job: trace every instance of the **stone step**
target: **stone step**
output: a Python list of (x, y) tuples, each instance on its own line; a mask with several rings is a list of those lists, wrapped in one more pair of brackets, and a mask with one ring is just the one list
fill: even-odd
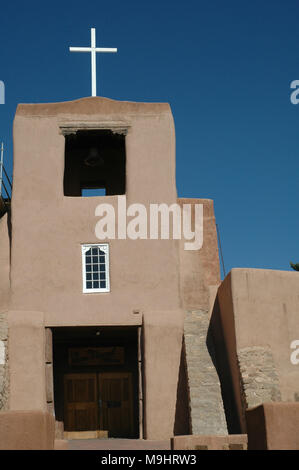
[(170, 440), (153, 440), (131, 439), (116, 439), (110, 438), (108, 439), (83, 439), (67, 440), (67, 446), (68, 450), (171, 450), (171, 445)]
[(187, 371), (190, 401), (190, 407), (192, 434), (219, 435), (223, 435), (227, 434), (227, 428), (221, 392), (220, 382), (217, 373), (206, 344), (209, 325), (209, 316), (207, 311), (193, 311), (191, 312), (186, 312), (184, 326), (184, 333)]

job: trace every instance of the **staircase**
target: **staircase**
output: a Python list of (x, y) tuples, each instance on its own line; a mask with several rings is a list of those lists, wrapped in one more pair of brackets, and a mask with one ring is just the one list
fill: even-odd
[(228, 434), (221, 392), (220, 382), (214, 365), (211, 356), (213, 357), (213, 345), (207, 342), (207, 336), (210, 318), (208, 311), (200, 310), (194, 311), (187, 311), (185, 317), (184, 328), (187, 374), (188, 380), (190, 409), (191, 431), (193, 435), (224, 435)]

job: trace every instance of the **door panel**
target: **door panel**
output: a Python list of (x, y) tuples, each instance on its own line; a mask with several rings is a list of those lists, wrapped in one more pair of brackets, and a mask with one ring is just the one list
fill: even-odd
[(100, 430), (109, 430), (109, 437), (132, 437), (134, 432), (133, 425), (132, 386), (132, 378), (130, 373), (103, 373), (99, 375), (99, 392), (100, 414)]
[(66, 431), (81, 431), (98, 430), (98, 405), (97, 374), (66, 374), (64, 378), (64, 385), (65, 395), (64, 399), (65, 415), (65, 427)]
[(134, 436), (132, 377), (132, 373), (105, 373), (95, 374), (84, 373), (80, 374), (66, 374), (64, 377), (64, 409), (65, 431), (89, 431), (98, 430), (108, 432), (108, 437), (124, 437), (129, 438)]

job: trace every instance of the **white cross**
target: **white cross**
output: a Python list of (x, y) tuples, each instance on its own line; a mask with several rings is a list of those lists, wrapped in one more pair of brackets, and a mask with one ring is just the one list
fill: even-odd
[(96, 53), (99, 52), (107, 53), (108, 52), (117, 52), (117, 48), (97, 48), (96, 45), (96, 32), (95, 28), (91, 28), (91, 47), (69, 47), (70, 52), (91, 52), (91, 67), (92, 89), (92, 96), (96, 96)]

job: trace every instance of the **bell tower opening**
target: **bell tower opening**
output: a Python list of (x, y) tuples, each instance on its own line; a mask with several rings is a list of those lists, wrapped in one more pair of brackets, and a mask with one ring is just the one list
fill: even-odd
[(119, 133), (107, 129), (103, 130), (80, 130), (65, 136), (65, 153), (64, 186), (64, 196), (83, 197), (113, 195), (120, 195), (125, 194), (126, 188), (126, 164), (125, 137), (124, 133)]

